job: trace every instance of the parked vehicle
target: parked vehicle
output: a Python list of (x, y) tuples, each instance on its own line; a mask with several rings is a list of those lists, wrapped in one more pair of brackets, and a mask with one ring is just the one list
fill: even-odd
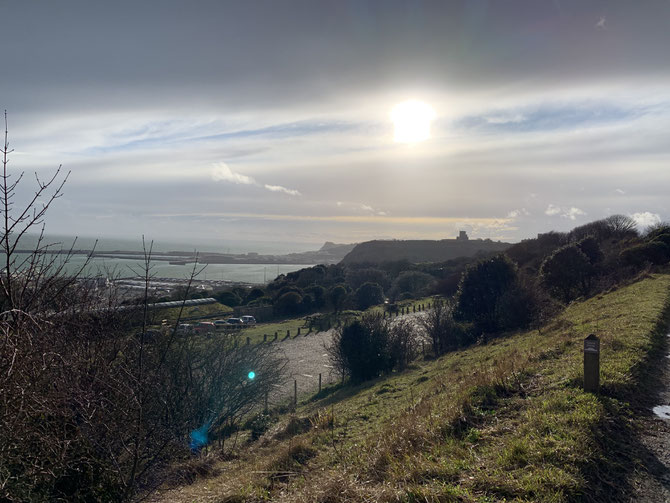
[(177, 333), (181, 334), (185, 334), (190, 333), (193, 331), (193, 326), (192, 324), (182, 323), (183, 324), (179, 324), (177, 329)]
[(196, 331), (201, 332), (209, 332), (215, 330), (216, 326), (213, 322), (205, 321), (201, 322), (196, 323)]
[(243, 324), (256, 324), (256, 320), (254, 316), (249, 315), (245, 315), (240, 318)]
[(214, 324), (216, 328), (222, 328), (228, 325), (228, 322), (225, 320), (216, 320), (212, 323)]
[(230, 318), (226, 320), (226, 323), (229, 325), (242, 325), (243, 323), (243, 321), (239, 318)]

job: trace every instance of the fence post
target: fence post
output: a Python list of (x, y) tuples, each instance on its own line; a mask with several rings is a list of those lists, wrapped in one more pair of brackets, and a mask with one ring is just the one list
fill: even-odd
[(297, 406), (297, 380), (294, 379), (294, 410)]
[(413, 307), (413, 313), (416, 313), (416, 305), (413, 305), (412, 309)]
[(264, 400), (264, 411), (267, 415), (268, 411), (268, 392), (266, 389)]
[(301, 335), (301, 328), (299, 327), (298, 326), (297, 333), (298, 336)]
[(250, 337), (246, 337), (246, 345), (249, 345), (250, 343)]
[(264, 337), (263, 342), (267, 342), (267, 334), (264, 334)]
[(287, 338), (291, 337), (290, 336), (290, 330), (287, 330), (286, 335)]

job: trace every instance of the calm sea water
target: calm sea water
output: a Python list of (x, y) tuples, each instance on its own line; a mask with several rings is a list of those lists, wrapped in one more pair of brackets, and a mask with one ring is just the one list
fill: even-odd
[[(312, 266), (312, 264), (297, 265), (291, 264), (208, 264), (199, 267), (204, 269), (196, 278), (203, 280), (225, 280), (258, 284), (271, 281), (279, 274), (283, 274)], [(142, 261), (125, 259), (93, 258), (86, 266), (86, 255), (74, 255), (64, 267), (65, 274), (74, 274), (80, 272), (85, 276), (95, 276), (100, 275), (107, 276), (132, 277), (144, 274), (144, 265)], [(172, 265), (164, 261), (155, 261), (152, 265), (151, 273), (156, 278), (188, 279), (192, 271), (194, 264), (180, 265)]]
[[(288, 264), (208, 264), (196, 278), (206, 280), (225, 280), (260, 284), (271, 281), (279, 274), (283, 274), (311, 266), (311, 264), (298, 265)], [(107, 275), (105, 276), (132, 277), (143, 273), (144, 265), (142, 261), (126, 259), (94, 258), (85, 267), (86, 255), (74, 255), (64, 267), (64, 273), (69, 274), (80, 273), (85, 276)], [(165, 261), (155, 261), (152, 266), (152, 275), (157, 278), (184, 279), (190, 277), (194, 264), (180, 265), (171, 265)], [(173, 243), (156, 241), (153, 246), (154, 253), (162, 251), (200, 251), (229, 252), (228, 248), (224, 249), (207, 243)], [(141, 241), (122, 239), (100, 239), (96, 247), (97, 251), (139, 251), (143, 248)], [(239, 245), (229, 247), (232, 253), (251, 251), (280, 254), (288, 252), (280, 249), (268, 249), (270, 246), (262, 246), (257, 249), (253, 249), (254, 243), (247, 243), (243, 246)], [(63, 243), (62, 248), (70, 248), (74, 238), (66, 236), (49, 236), (47, 243)], [(96, 240), (89, 238), (77, 239), (75, 247), (79, 249), (92, 249)], [(21, 246), (26, 249), (33, 248), (35, 240), (32, 236), (21, 241)], [(54, 249), (59, 249), (62, 245), (56, 245)], [(5, 257), (1, 254), (0, 259)]]

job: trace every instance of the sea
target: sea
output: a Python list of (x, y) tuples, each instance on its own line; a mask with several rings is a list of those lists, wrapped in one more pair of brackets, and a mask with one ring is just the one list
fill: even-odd
[[(279, 275), (312, 266), (314, 264), (207, 264), (198, 267), (199, 273), (196, 279), (207, 280), (228, 281), (255, 284), (264, 284), (271, 281)], [(301, 245), (295, 246), (258, 242), (244, 242), (219, 244), (208, 242), (192, 243), (161, 241), (154, 241), (152, 247), (152, 253), (175, 251), (188, 251), (230, 253), (240, 253), (255, 252), (263, 254), (282, 254), (319, 249), (318, 245)], [(144, 275), (144, 261), (131, 259), (94, 257), (87, 263), (87, 255), (75, 254), (64, 264), (61, 256), (56, 256), (56, 264), (63, 264), (63, 273), (90, 277), (101, 276), (128, 278)], [(92, 238), (75, 238), (71, 236), (49, 236), (44, 239), (45, 243), (53, 244), (52, 250), (69, 249), (74, 242), (74, 249), (89, 250), (95, 248), (96, 252), (111, 251), (141, 251), (143, 247), (141, 240), (106, 238), (96, 240)], [(151, 273), (154, 278), (187, 279), (193, 271), (193, 264), (173, 265), (166, 261), (154, 261), (151, 265)], [(20, 242), (19, 249), (31, 249), (37, 241), (36, 236), (28, 236)], [(28, 255), (18, 254), (17, 263)], [(4, 260), (4, 254), (0, 254), (0, 260)], [(146, 248), (152, 244), (147, 241)]]

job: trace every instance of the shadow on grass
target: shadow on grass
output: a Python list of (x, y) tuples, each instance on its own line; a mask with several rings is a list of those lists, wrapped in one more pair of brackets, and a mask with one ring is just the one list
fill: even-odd
[(668, 302), (654, 331), (651, 348), (646, 358), (633, 368), (631, 379), (624, 385), (603, 387), (598, 398), (605, 410), (605, 414), (594, 435), (600, 451), (593, 462), (581, 467), (582, 472), (587, 480), (588, 494), (580, 495), (578, 501), (630, 502), (633, 495), (632, 479), (635, 472), (642, 471), (646, 472), (660, 484), (670, 490), (670, 471), (661, 461), (656, 454), (643, 443), (644, 427), (640, 418), (651, 420), (652, 408), (659, 403), (661, 393), (669, 386), (666, 355), (668, 348), (668, 328), (670, 324), (670, 302)]

